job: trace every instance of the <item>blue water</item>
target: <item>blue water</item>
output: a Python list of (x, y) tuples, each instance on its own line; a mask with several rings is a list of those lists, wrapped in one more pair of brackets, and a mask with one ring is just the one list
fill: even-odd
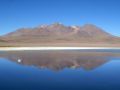
[[(37, 56), (33, 54), (33, 58), (30, 56), (31, 54), (27, 52), (25, 54), (19, 53), (13, 52), (7, 53), (9, 52), (1, 52), (0, 55), (0, 90), (120, 90), (120, 52), (117, 51), (117, 55), (108, 55), (108, 54), (103, 57), (100, 55), (96, 55), (94, 52), (93, 54), (89, 56), (89, 58), (86, 63), (83, 58), (85, 57), (85, 59), (87, 58), (83, 55), (80, 55), (79, 60), (74, 57), (78, 57), (79, 55), (71, 56), (73, 57), (80, 62), (81, 66), (80, 66), (76, 68), (72, 68), (72, 63), (69, 62), (69, 59), (67, 62), (68, 57), (72, 58), (67, 54), (66, 55), (67, 59), (65, 58), (63, 58), (61, 56), (53, 57), (50, 53), (50, 56), (49, 57), (47, 52), (46, 58), (47, 56), (49, 60), (45, 60), (47, 61), (43, 64), (43, 63), (45, 59), (45, 55), (43, 59), (43, 54), (39, 53)], [(94, 68), (86, 68), (81, 67), (82, 65), (85, 67), (89, 66), (91, 67), (92, 64), (89, 65), (88, 62), (92, 62), (92, 63), (96, 61), (99, 62), (101, 62), (104, 58), (106, 62), (99, 65), (97, 63)], [(25, 61), (26, 60), (27, 60), (27, 64), (26, 62), (19, 63), (14, 60), (17, 60), (18, 58)], [(55, 64), (51, 64), (53, 58), (55, 58), (55, 62), (54, 60), (53, 63), (56, 62)], [(95, 58), (95, 61), (92, 61), (93, 58)], [(44, 67), (45, 68), (39, 67), (43, 65)], [(58, 66), (60, 63), (60, 67), (59, 69)], [(35, 63), (34, 61), (37, 59), (38, 59)], [(63, 62), (63, 63), (59, 62), (63, 60)], [(30, 60), (29, 57), (33, 59)], [(57, 67), (58, 69), (53, 69)], [(57, 55), (60, 54), (62, 53), (58, 53)], [(58, 60), (61, 57), (62, 59)], [(67, 63), (70, 63), (70, 65), (67, 64)], [(39, 60), (41, 60), (41, 62), (38, 61)], [(113, 54), (115, 53), (113, 52), (112, 52)], [(57, 66), (55, 65), (58, 64)], [(85, 66), (83, 65), (86, 64)], [(52, 60), (51, 58), (52, 56)], [(81, 58), (82, 56), (82, 60)]]

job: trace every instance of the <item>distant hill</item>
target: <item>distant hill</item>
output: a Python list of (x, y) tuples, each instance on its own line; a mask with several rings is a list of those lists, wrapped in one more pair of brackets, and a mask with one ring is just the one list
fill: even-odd
[(13, 32), (11, 32), (3, 36), (2, 35), (2, 40), (3, 39), (9, 42), (10, 43), (18, 43), (25, 44), (30, 43), (32, 45), (41, 45), (41, 44), (43, 45), (47, 43), (49, 46), (50, 42), (52, 44), (64, 43), (62, 44), (66, 43), (73, 44), (71, 43), (84, 44), (84, 43), (91, 44), (98, 44), (96, 43), (105, 44), (119, 44), (120, 42), (120, 37), (114, 36), (106, 32), (100, 28), (96, 26), (91, 24), (87, 24), (83, 26), (66, 26), (62, 24), (56, 23), (49, 25), (42, 25), (38, 27), (32, 28), (22, 28), (17, 30)]

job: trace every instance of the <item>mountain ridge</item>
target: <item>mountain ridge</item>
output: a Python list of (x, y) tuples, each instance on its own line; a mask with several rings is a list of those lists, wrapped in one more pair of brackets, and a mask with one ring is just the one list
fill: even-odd
[(12, 34), (16, 34), (17, 32), (20, 33), (18, 32), (24, 33), (28, 33), (38, 31), (40, 32), (45, 31), (49, 31), (50, 34), (50, 31), (53, 32), (51, 31), (56, 32), (60, 32), (61, 31), (62, 33), (62, 30), (64, 34), (66, 30), (67, 33), (73, 31), (73, 32), (76, 31), (86, 31), (87, 32), (88, 30), (88, 33), (93, 33), (93, 31), (103, 32), (110, 35), (110, 34), (106, 32), (98, 27), (92, 24), (86, 24), (82, 26), (66, 26), (62, 24), (56, 23), (49, 25), (41, 25), (40, 27), (30, 28), (22, 28), (15, 31), (9, 33), (3, 36), (12, 36)]
[(1, 39), (6, 41), (10, 43), (33, 43), (35, 44), (39, 43), (37, 44), (52, 43), (80, 43), (78, 44), (89, 43), (87, 44), (93, 43), (91, 44), (99, 43), (104, 44), (102, 43), (109, 44), (115, 44), (120, 42), (120, 37), (115, 36), (110, 34), (111, 33), (106, 32), (102, 29), (101, 28), (96, 26), (92, 24), (86, 24), (82, 26), (66, 26), (62, 24), (58, 23), (53, 23), (55, 24), (46, 25), (42, 25), (38, 27), (30, 28), (22, 28), (15, 31), (9, 33), (3, 36), (0, 36), (3, 38), (0, 38)]

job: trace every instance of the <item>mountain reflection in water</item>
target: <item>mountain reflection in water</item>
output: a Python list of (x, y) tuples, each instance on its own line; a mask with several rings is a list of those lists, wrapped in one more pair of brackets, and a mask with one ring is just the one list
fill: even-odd
[(81, 51), (10, 51), (8, 52), (0, 52), (0, 58), (5, 58), (12, 61), (22, 65), (33, 66), (40, 68), (40, 69), (45, 68), (57, 71), (62, 70), (65, 68), (70, 68), (74, 69), (78, 68), (82, 68), (86, 70), (91, 70), (96, 68), (110, 61), (112, 57), (116, 57), (120, 58), (120, 53), (118, 52), (114, 53), (110, 52), (106, 52), (90, 51), (83, 51), (85, 52)]

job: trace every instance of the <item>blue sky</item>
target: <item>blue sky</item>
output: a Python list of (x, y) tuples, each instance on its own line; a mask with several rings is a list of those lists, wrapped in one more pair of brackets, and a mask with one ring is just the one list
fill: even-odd
[(42, 24), (50, 24), (55, 22), (59, 22), (64, 24), (67, 25), (81, 25), (88, 24), (88, 23), (97, 25), (97, 26), (102, 28), (106, 31), (114, 35), (120, 36), (120, 0), (0, 0), (0, 35), (2, 35), (9, 32), (14, 31), (19, 28), (26, 27), (33, 27), (38, 26)]

